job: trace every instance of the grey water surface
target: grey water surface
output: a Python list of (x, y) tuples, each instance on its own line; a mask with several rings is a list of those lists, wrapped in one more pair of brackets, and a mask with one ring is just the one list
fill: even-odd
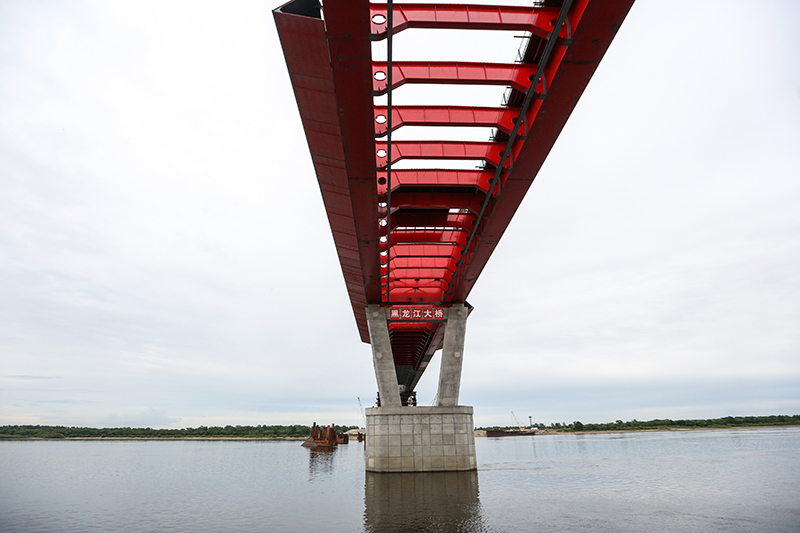
[(800, 428), (758, 429), (543, 436), (476, 439), (479, 471), (468, 473), (414, 474), (371, 474), (364, 471), (363, 445), (354, 442), (330, 452), (309, 451), (294, 441), (0, 441), (0, 532), (247, 532), (264, 531), (367, 532), (461, 531), (468, 532), (571, 532), (800, 532)]

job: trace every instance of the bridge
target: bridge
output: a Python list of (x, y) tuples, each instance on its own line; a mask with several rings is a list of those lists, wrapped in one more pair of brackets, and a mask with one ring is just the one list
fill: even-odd
[[(542, 0), (527, 6), (379, 3), (362, 0), (293, 0), (273, 12), (359, 334), (363, 342), (371, 344), (378, 389), (378, 407), (367, 410), (367, 471), (469, 470), (476, 468), (471, 407), (458, 405), (469, 295), (628, 12), (634, 0)], [(517, 56), (492, 63), (393, 60), (393, 36), (408, 29), (488, 30), (514, 32), (525, 37)], [(497, 106), (393, 105), (393, 92), (409, 84), (497, 86), (506, 90)], [(406, 126), (492, 129), (486, 140), (393, 140), (393, 132)], [(442, 350), (438, 393), (434, 407), (416, 406), (415, 388), (436, 351)], [(386, 41), (386, 58), (372, 58), (372, 42)], [(437, 161), (437, 168), (408, 167), (409, 160)], [(475, 168), (467, 168), (458, 161), (475, 161)]]

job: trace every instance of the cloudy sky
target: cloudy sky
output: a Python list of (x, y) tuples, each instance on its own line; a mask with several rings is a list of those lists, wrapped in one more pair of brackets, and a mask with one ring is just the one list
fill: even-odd
[[(204, 424), (361, 423), (358, 399), (372, 405), (376, 390), (369, 347), (359, 341), (271, 14), (279, 2), (64, 2), (0, 1), (0, 424), (184, 427)], [(800, 413), (800, 32), (800, 4), (793, 0), (754, 3), (741, 0), (638, 0), (469, 299), (476, 308), (468, 324), (461, 403), (475, 406), (476, 425), (512, 424), (511, 413), (545, 423)], [(468, 38), (419, 30), (397, 36), (395, 58), (510, 61), (520, 41), (510, 33)], [(395, 93), (395, 103), (437, 100), (494, 105), (502, 94), (463, 88), (442, 94), (403, 87)], [(420, 404), (431, 404), (438, 370), (434, 363), (418, 387)]]

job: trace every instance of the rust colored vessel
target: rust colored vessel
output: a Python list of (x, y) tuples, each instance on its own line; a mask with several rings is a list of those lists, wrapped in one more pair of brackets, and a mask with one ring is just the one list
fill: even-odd
[(330, 448), (337, 447), (339, 443), (339, 440), (333, 424), (326, 427), (318, 426), (314, 422), (311, 429), (311, 434), (302, 444), (302, 446), (314, 449), (317, 448)]

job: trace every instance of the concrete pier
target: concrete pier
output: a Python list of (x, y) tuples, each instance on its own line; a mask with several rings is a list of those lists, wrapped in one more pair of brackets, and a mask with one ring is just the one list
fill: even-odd
[(477, 465), (473, 430), (473, 410), (471, 406), (458, 406), (468, 308), (462, 304), (454, 304), (447, 312), (436, 406), (403, 406), (400, 397), (385, 308), (375, 305), (367, 306), (368, 325), (381, 406), (366, 409), (366, 470), (370, 472), (439, 472), (475, 470)]
[(435, 406), (419, 407), (379, 407), (366, 409), (367, 436), (366, 445), (366, 470), (372, 472), (422, 472), (467, 471), (477, 469), (473, 430), (473, 410), (471, 406)]

